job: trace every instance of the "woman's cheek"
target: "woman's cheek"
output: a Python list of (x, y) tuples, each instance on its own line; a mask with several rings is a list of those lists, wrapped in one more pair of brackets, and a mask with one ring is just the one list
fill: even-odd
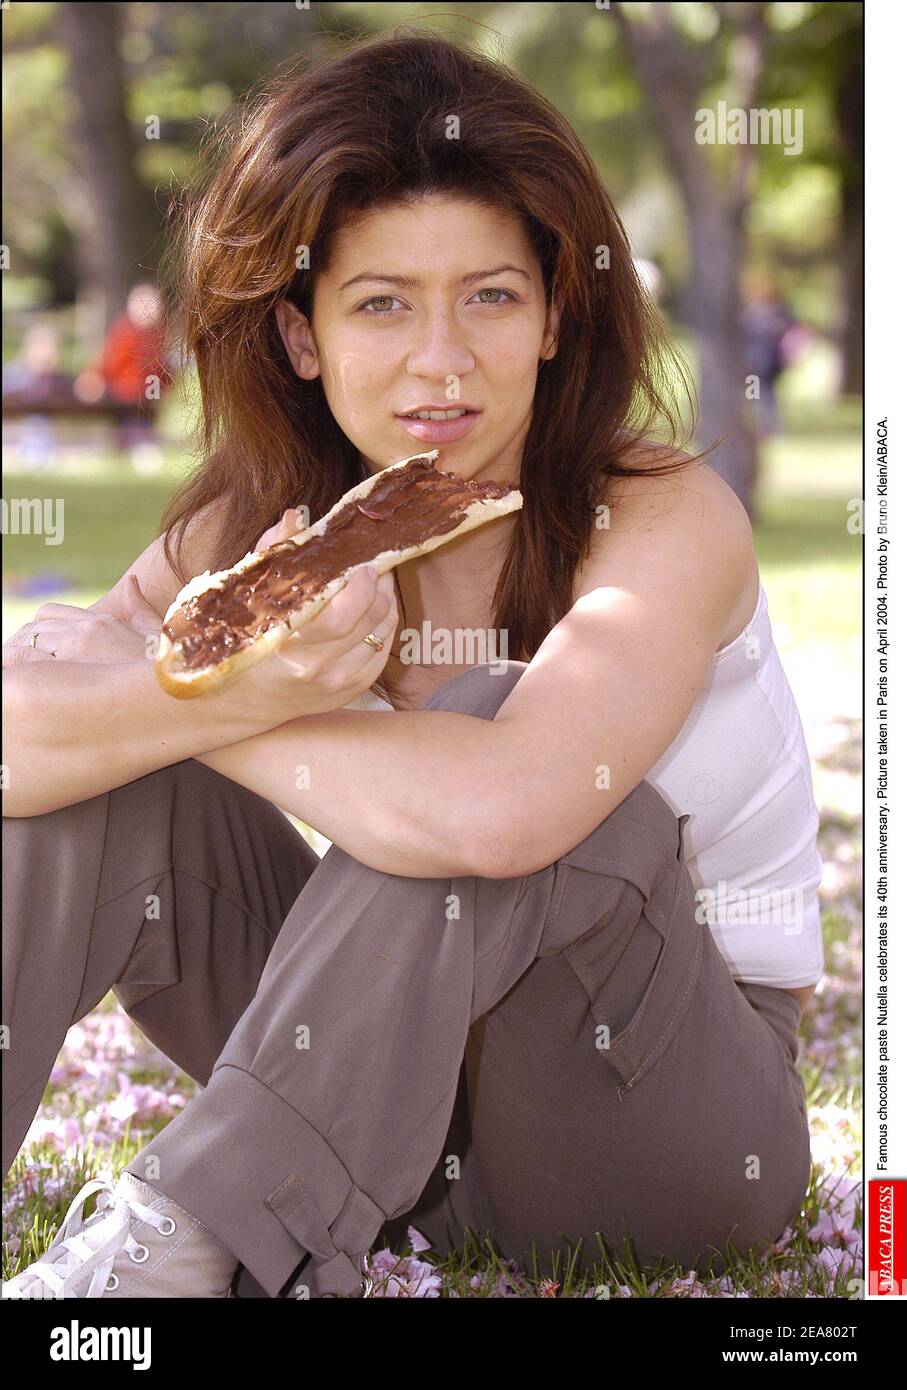
[(493, 381), (509, 382), (512, 386), (525, 381), (531, 382), (533, 387), (540, 354), (540, 335), (535, 324), (522, 321), (507, 325), (497, 325), (497, 332), (487, 331), (483, 345), (483, 356), (489, 379)]
[(336, 354), (329, 359), (331, 365), (325, 376), (325, 392), (332, 409), (354, 424), (368, 426), (370, 411), (375, 405), (378, 389), (383, 383), (375, 365), (387, 360), (387, 354), (374, 343), (367, 345), (358, 343), (340, 346)]

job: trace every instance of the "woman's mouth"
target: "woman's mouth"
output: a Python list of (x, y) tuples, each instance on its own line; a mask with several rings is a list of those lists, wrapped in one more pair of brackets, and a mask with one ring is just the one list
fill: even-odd
[(425, 408), (396, 416), (408, 433), (423, 442), (438, 443), (452, 442), (464, 436), (472, 427), (480, 412), (469, 408), (459, 407), (441, 409)]

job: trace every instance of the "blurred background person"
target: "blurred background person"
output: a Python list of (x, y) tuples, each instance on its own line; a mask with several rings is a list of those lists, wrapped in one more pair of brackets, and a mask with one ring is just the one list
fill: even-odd
[(121, 419), (118, 425), (117, 445), (129, 454), (134, 467), (141, 472), (157, 472), (163, 463), (154, 418), (157, 403), (174, 378), (166, 348), (161, 295), (154, 283), (140, 282), (130, 290), (124, 311), (110, 324), (101, 347), (86, 369), (76, 377), (75, 391), (80, 400), (93, 403), (107, 396), (118, 403), (136, 406), (135, 416)]
[(781, 424), (776, 388), (779, 379), (787, 368), (803, 353), (812, 335), (799, 322), (784, 298), (775, 278), (765, 271), (754, 269), (744, 274), (741, 322), (743, 366), (748, 380), (748, 397), (756, 402), (756, 430), (760, 438), (779, 433)]
[(29, 326), (23, 335), (20, 356), (4, 366), (2, 387), (4, 406), (21, 405), (34, 406), (34, 413), (28, 413), (8, 425), (4, 443), (19, 466), (45, 472), (53, 464), (54, 432), (52, 421), (41, 409), (42, 404), (49, 406), (73, 399), (73, 383), (69, 376), (59, 370), (60, 340), (57, 330), (50, 324), (39, 321)]

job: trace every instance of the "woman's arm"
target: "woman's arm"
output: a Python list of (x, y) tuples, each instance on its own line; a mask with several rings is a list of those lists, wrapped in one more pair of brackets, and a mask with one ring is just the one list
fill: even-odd
[(683, 726), (753, 566), (751, 529), (743, 507), (716, 475), (692, 467), (678, 479), (633, 484), (587, 565), (575, 606), (549, 634), (493, 721), (441, 710), (387, 713), (341, 710), (296, 720), (235, 746), (200, 756), (199, 760), (299, 817), (367, 865), (400, 876), (439, 877), (468, 874), (512, 878), (544, 868), (583, 840), (642, 780)]
[(262, 730), (261, 722), (250, 716), (251, 706), (224, 698), (214, 718), (209, 701), (177, 701), (161, 691), (151, 662), (141, 658), (123, 663), (48, 660), (30, 661), (4, 671), (2, 701), (3, 712), (4, 816), (21, 817), (37, 815), (82, 801), (178, 761), (248, 738)]
[(35, 622), (47, 650), (28, 646), (30, 623), (4, 645), (5, 815), (28, 817), (81, 801), (189, 757), (248, 739), (292, 719), (342, 707), (374, 682), (387, 660), (361, 640), (368, 631), (389, 641), (397, 620), (390, 575), (377, 579), (366, 570), (358, 572), (303, 630), (289, 639), (280, 650), (227, 684), (193, 700), (176, 700), (159, 687), (152, 662), (161, 621), (136, 588), (124, 601), (124, 618), (57, 604), (43, 605)]
[(498, 777), (510, 775), (510, 741), (489, 721), (448, 711), (382, 712), (339, 710), (295, 720), (241, 743), (198, 756), (198, 760), (305, 821), (362, 862), (381, 871), (411, 878), (490, 873), (496, 847), (481, 838), (485, 818), (476, 815), (488, 781), (484, 759), (496, 759)]
[[(89, 798), (194, 755), (246, 740), (290, 719), (343, 706), (375, 681), (386, 659), (361, 642), (367, 631), (389, 639), (397, 620), (392, 578), (360, 570), (302, 631), (289, 639), (278, 653), (198, 700), (177, 700), (161, 691), (152, 664), (162, 621), (178, 581), (165, 562), (159, 537), (111, 591), (88, 609), (53, 603), (43, 604), (33, 620), (3, 644), (4, 814), (21, 817), (44, 813)], [(38, 649), (28, 644), (35, 630), (42, 640)], [(153, 602), (149, 602), (141, 580), (148, 584)], [(199, 528), (193, 539), (198, 554)]]
[[(183, 582), (172, 569), (158, 535), (105, 595), (83, 611), (70, 605), (44, 604), (33, 621), (3, 644), (4, 815), (15, 817), (36, 815), (78, 802), (178, 761), (262, 731), (269, 726), (252, 720), (237, 702), (221, 702), (213, 718), (210, 704), (173, 701), (157, 685), (145, 637), (159, 628), (163, 616)], [(186, 552), (190, 574), (206, 568), (219, 516), (218, 504), (210, 504), (195, 516), (187, 529)], [(35, 628), (42, 637), (37, 650), (26, 644)]]

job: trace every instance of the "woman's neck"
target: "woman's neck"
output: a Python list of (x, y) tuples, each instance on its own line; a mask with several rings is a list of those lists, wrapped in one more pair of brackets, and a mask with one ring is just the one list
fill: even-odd
[(401, 628), (421, 630), (423, 622), (429, 621), (433, 628), (490, 626), (495, 591), (516, 520), (515, 514), (510, 514), (474, 531), (468, 532), (436, 550), (401, 565), (396, 571), (400, 625), (394, 640), (394, 651), (399, 653)]

